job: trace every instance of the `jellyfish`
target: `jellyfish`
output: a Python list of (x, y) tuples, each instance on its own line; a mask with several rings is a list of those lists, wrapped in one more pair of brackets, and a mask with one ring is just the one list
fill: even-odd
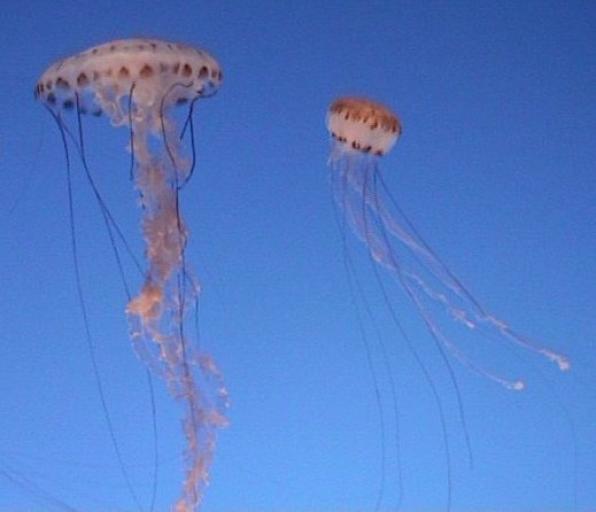
[[(134, 350), (150, 371), (164, 380), (172, 397), (184, 404), (185, 412), (183, 428), (186, 441), (184, 451), (185, 477), (179, 497), (171, 508), (177, 512), (191, 512), (200, 506), (215, 447), (217, 429), (226, 425), (227, 392), (220, 372), (213, 358), (193, 344), (185, 326), (186, 315), (197, 303), (200, 286), (190, 267), (185, 251), (190, 231), (182, 215), (180, 192), (192, 176), (195, 165), (193, 110), (197, 100), (215, 95), (222, 80), (222, 72), (216, 60), (205, 51), (188, 45), (155, 39), (128, 39), (108, 42), (54, 63), (39, 78), (34, 93), (51, 114), (59, 127), (66, 156), (68, 177), (72, 242), (77, 285), (88, 341), (90, 336), (85, 305), (81, 289), (72, 204), (69, 146), (77, 151), (98, 203), (121, 270), (117, 241), (131, 254), (130, 248), (92, 178), (85, 154), (82, 120), (85, 115), (108, 117), (114, 127), (125, 127), (128, 131), (131, 162), (129, 171), (137, 193), (142, 215), (141, 227), (145, 245), (146, 268), (142, 270), (144, 285), (135, 297), (130, 296), (126, 308)], [(187, 105), (188, 109), (184, 123), (175, 116), (177, 105)], [(76, 129), (69, 128), (68, 111), (75, 112)], [(185, 143), (185, 133), (190, 135), (190, 143)]]
[[(519, 347), (540, 356), (553, 363), (562, 371), (570, 370), (570, 362), (566, 357), (518, 332), (507, 322), (489, 311), (470, 291), (423, 238), (391, 194), (380, 171), (380, 161), (393, 147), (402, 133), (402, 125), (396, 114), (380, 103), (359, 97), (342, 97), (333, 102), (328, 109), (326, 123), (331, 139), (329, 163), (332, 192), (339, 226), (344, 238), (347, 225), (365, 247), (385, 302), (396, 325), (431, 389), (441, 420), (447, 463), (448, 511), (451, 503), (451, 469), (443, 406), (432, 376), (421, 359), (413, 342), (403, 328), (391, 303), (389, 293), (382, 280), (383, 273), (392, 277), (416, 310), (448, 370), (450, 379), (455, 390), (470, 462), (472, 457), (459, 389), (450, 361), (455, 360), (469, 370), (509, 390), (520, 391), (526, 387), (523, 379), (506, 377), (480, 363), (467, 354), (439, 318), (450, 318), (456, 326), (475, 335)], [(354, 281), (352, 261), (348, 260), (347, 265), (352, 293), (363, 289)], [(395, 395), (394, 384), (391, 380), (391, 394)], [(382, 496), (381, 489), (377, 503), (377, 510)]]

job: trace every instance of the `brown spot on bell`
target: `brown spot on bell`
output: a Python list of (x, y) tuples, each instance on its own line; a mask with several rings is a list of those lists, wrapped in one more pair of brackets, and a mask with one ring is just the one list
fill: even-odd
[(186, 62), (182, 68), (182, 72), (181, 73), (184, 77), (188, 77), (192, 75), (192, 70), (191, 66), (187, 63)]
[(77, 78), (77, 85), (80, 87), (85, 87), (89, 82), (87, 75), (83, 72), (79, 74), (79, 75)]
[(153, 68), (148, 64), (145, 64), (141, 69), (139, 73), (139, 76), (143, 78), (149, 78), (153, 76), (154, 72)]
[(70, 87), (69, 82), (62, 78), (63, 77), (58, 77), (56, 80), (56, 87), (58, 88), (65, 89), (69, 89)]

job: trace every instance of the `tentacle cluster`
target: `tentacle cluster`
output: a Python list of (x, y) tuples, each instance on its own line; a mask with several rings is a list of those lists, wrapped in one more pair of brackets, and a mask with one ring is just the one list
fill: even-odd
[[(472, 361), (446, 333), (431, 313), (431, 304), (439, 305), (451, 318), (468, 329), (504, 340), (543, 356), (564, 371), (570, 369), (570, 362), (566, 357), (540, 344), (517, 332), (505, 321), (485, 309), (422, 238), (385, 187), (378, 168), (379, 157), (392, 148), (401, 132), (401, 122), (388, 108), (369, 100), (354, 98), (341, 98), (330, 105), (327, 120), (328, 129), (334, 140), (330, 161), (334, 174), (333, 178), (336, 200), (357, 236), (365, 243), (372, 258), (392, 273), (416, 307), (434, 340), (457, 360), (473, 371), (498, 383), (509, 389), (520, 390), (526, 386), (522, 380), (505, 378)], [(382, 195), (389, 199), (389, 205), (383, 200)]]

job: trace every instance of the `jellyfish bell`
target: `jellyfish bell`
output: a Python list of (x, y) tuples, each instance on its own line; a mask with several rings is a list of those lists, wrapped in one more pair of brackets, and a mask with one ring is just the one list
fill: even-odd
[[(198, 300), (199, 286), (190, 269), (185, 252), (189, 232), (181, 212), (180, 190), (193, 174), (195, 163), (192, 113), (196, 100), (212, 96), (218, 89), (222, 80), (221, 68), (215, 59), (204, 50), (184, 44), (154, 39), (136, 39), (113, 40), (52, 64), (41, 76), (35, 87), (34, 95), (50, 111), (60, 130), (66, 155), (73, 253), (79, 298), (89, 347), (93, 352), (79, 272), (70, 181), (69, 145), (76, 149), (103, 216), (121, 273), (122, 269), (114, 238), (119, 238), (129, 250), (124, 238), (92, 178), (85, 154), (82, 118), (83, 114), (106, 115), (114, 126), (125, 126), (129, 128), (132, 176), (142, 210), (142, 231), (146, 246), (147, 267), (142, 288), (136, 297), (130, 297), (126, 309), (131, 327), (131, 335), (136, 352), (149, 369), (164, 379), (171, 395), (185, 405), (184, 431), (185, 439), (185, 478), (180, 497), (172, 508), (178, 512), (191, 512), (200, 505), (215, 445), (216, 430), (226, 424), (227, 391), (218, 368), (210, 356), (194, 347), (184, 328), (186, 314)], [(189, 105), (185, 124), (181, 127), (172, 108), (183, 104)], [(75, 110), (77, 130), (68, 128), (64, 112)], [(183, 140), (188, 125), (192, 160), (185, 157), (189, 147)], [(111, 423), (104, 408), (109, 429)]]
[(400, 136), (402, 131), (400, 120), (389, 108), (381, 104), (367, 99), (354, 97), (346, 97), (334, 101), (329, 108), (327, 116), (327, 127), (332, 137), (339, 143), (342, 150), (349, 151), (353, 150), (378, 156), (382, 156), (391, 150)]
[(165, 92), (169, 91), (166, 105), (186, 102), (217, 90), (222, 80), (222, 72), (216, 60), (205, 51), (191, 46), (154, 39), (125, 39), (105, 43), (54, 63), (39, 78), (34, 91), (35, 97), (54, 110), (72, 109), (78, 101), (82, 113), (100, 114), (104, 111), (116, 125), (127, 121), (121, 99), (127, 96), (134, 84), (135, 108), (148, 110), (159, 108)]

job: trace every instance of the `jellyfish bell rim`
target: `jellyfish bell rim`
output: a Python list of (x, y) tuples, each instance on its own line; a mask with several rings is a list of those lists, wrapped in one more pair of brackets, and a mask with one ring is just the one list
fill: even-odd
[[(170, 98), (174, 104), (180, 97), (190, 101), (196, 97), (209, 97), (219, 88), (223, 81), (223, 76), (219, 62), (211, 54), (199, 47), (155, 38), (130, 38), (108, 41), (55, 61), (46, 68), (37, 80), (34, 90), (34, 98), (54, 110), (66, 109), (75, 102), (75, 96), (81, 98), (91, 92), (96, 96), (98, 90), (111, 88), (119, 97), (128, 95), (134, 85), (137, 96), (143, 89), (154, 92), (153, 97), (167, 91), (174, 83), (187, 81), (188, 86), (179, 88)], [(95, 109), (85, 108), (89, 112)], [(145, 94), (149, 99), (152, 94)]]
[(326, 123), (327, 128), (339, 149), (348, 153), (354, 152), (382, 156), (391, 151), (403, 131), (400, 119), (390, 108), (381, 103), (362, 96), (342, 96), (333, 101), (327, 110)]

